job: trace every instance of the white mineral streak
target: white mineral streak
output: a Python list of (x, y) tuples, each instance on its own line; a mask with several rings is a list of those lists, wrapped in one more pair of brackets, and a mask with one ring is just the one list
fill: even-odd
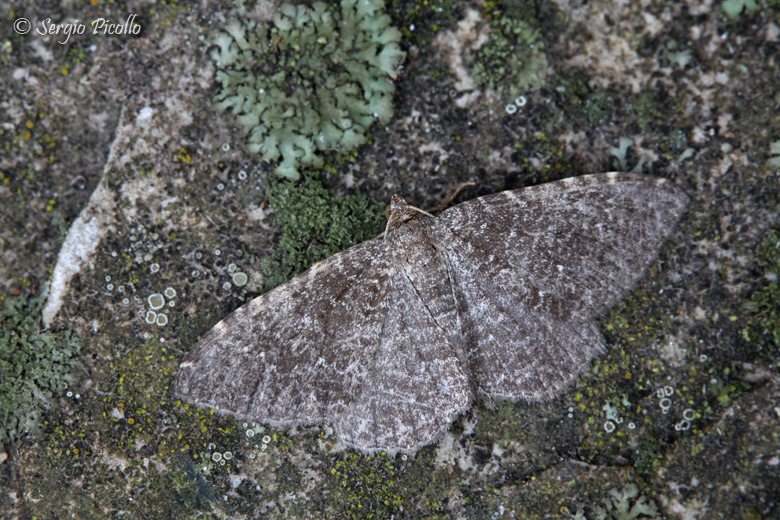
[(119, 119), (116, 136), (112, 143), (101, 180), (91, 196), (86, 206), (81, 212), (70, 228), (61, 249), (51, 278), (47, 300), (42, 313), (42, 320), (44, 327), (50, 326), (60, 309), (73, 276), (91, 261), (100, 242), (113, 227), (115, 219), (115, 198), (106, 181), (106, 175), (114, 161), (119, 144), (126, 142), (131, 125), (124, 126), (125, 110), (123, 109)]
[(62, 304), (72, 278), (93, 257), (98, 245), (109, 230), (113, 228), (114, 216), (114, 195), (102, 180), (91, 196), (88, 204), (71, 226), (58, 256), (57, 262), (52, 276), (48, 298), (43, 311), (43, 324), (46, 328), (51, 325)]

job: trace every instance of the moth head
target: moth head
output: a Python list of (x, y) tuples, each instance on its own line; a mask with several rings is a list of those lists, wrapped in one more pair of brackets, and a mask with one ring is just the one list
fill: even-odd
[(402, 224), (419, 217), (422, 215), (432, 216), (430, 214), (405, 202), (403, 198), (398, 195), (393, 195), (391, 201), (386, 210), (387, 226), (386, 231), (396, 228)]

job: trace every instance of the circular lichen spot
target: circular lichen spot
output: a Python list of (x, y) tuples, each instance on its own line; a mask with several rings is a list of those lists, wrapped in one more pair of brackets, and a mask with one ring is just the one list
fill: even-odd
[(162, 308), (165, 303), (165, 301), (162, 295), (158, 293), (154, 293), (148, 297), (148, 301), (149, 307), (153, 310), (158, 310)]
[(165, 291), (164, 289), (164, 294), (166, 298), (171, 299), (175, 298), (177, 293), (176, 294), (176, 290), (172, 287), (166, 287)]
[(349, 151), (363, 143), (367, 129), (377, 120), (385, 124), (391, 119), (396, 69), (405, 56), (398, 44), (402, 33), (390, 25), (382, 0), (343, 0), (339, 3), (314, 2), (311, 6), (281, 4), (271, 24), (257, 23), (247, 18), (230, 20), (214, 38), (215, 48), (210, 55), (217, 65), (216, 78), (222, 88), (216, 98), (218, 111), (231, 110), (244, 130), (249, 153), (262, 153), (263, 161), (280, 163), (274, 172), (289, 179), (299, 179), (299, 166), (318, 167), (323, 163), (317, 152), (332, 150)]
[(145, 316), (145, 319), (146, 323), (150, 324), (154, 324), (155, 323), (157, 318), (157, 314), (156, 312), (152, 310), (148, 310)]
[(232, 278), (233, 284), (234, 284), (238, 287), (241, 287), (247, 284), (248, 278), (246, 274), (242, 272), (237, 272), (233, 274)]
[(161, 327), (167, 325), (168, 321), (167, 315), (161, 313), (157, 315), (156, 324)]
[[(522, 20), (509, 16), (501, 16), (491, 19), (489, 40), (472, 57), (472, 75), (477, 86), (490, 88), (503, 96), (513, 98), (523, 91), (544, 83), (538, 74), (548, 65), (539, 32)], [(517, 106), (524, 106), (518, 102)]]

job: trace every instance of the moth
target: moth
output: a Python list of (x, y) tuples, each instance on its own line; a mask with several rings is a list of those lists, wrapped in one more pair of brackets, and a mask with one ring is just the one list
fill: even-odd
[(689, 200), (683, 191), (664, 179), (639, 174), (609, 173), (577, 177), (482, 197), (451, 207), (434, 216), (393, 196), (385, 233), (328, 258), (283, 285), (252, 300), (212, 327), (185, 357), (177, 374), (175, 394), (184, 400), (241, 418), (278, 426), (329, 422), (343, 443), (364, 452), (413, 453), (441, 437), (457, 416), (467, 411), (476, 399), (541, 401), (555, 397), (574, 382), (605, 343), (594, 319), (617, 301), (636, 283), (680, 218)]

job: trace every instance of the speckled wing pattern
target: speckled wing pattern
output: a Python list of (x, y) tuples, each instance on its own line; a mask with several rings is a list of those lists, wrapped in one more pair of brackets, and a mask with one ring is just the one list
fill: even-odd
[(328, 258), (289, 282), (254, 299), (215, 325), (188, 354), (181, 365), (177, 379), (176, 393), (187, 399), (238, 416), (282, 424), (317, 422), (343, 412), (354, 394), (360, 391), (367, 367), (363, 353), (376, 350), (379, 344), (389, 288), (388, 267), (382, 241), (374, 239)]
[(370, 240), (327, 259), (289, 282), (253, 300), (217, 324), (186, 356), (177, 375), (176, 394), (187, 400), (240, 417), (277, 425), (329, 422), (346, 444), (367, 452), (380, 451), (412, 453), (439, 438), (456, 416), (469, 408), (473, 398), (541, 400), (555, 396), (570, 384), (602, 347), (602, 338), (593, 318), (615, 302), (639, 279), (685, 208), (689, 197), (662, 178), (613, 173), (578, 177), (529, 188), (490, 195), (455, 206), (434, 217), (394, 197), (384, 238)]
[(215, 325), (186, 356), (177, 375), (176, 394), (188, 401), (239, 417), (277, 425), (289, 425), (329, 421), (346, 444), (368, 452), (382, 450), (412, 452), (436, 438), (456, 416), (469, 408), (472, 396), (466, 374), (449, 351), (448, 342), (414, 297), (414, 291), (402, 277), (391, 278), (385, 243), (378, 238), (350, 248), (319, 263), (287, 283), (251, 301)]
[(541, 400), (555, 396), (576, 378), (602, 346), (602, 337), (593, 319), (625, 294), (643, 274), (669, 232), (673, 229), (688, 203), (688, 195), (662, 178), (641, 175), (611, 173), (576, 177), (519, 190), (503, 192), (468, 201), (442, 212), (436, 219), (454, 274), (456, 289), (464, 311), (466, 342), (471, 345), (468, 366), (481, 396), (493, 398)]
[(397, 272), (391, 282), (388, 311), (384, 321), (379, 348), (367, 365), (371, 367), (359, 396), (353, 403), (350, 411), (336, 420), (337, 428), (346, 443), (370, 452), (384, 450), (411, 453), (433, 440), (448, 427), (457, 415), (466, 411), (471, 406), (472, 394), (467, 375), (445, 334), (430, 315), (407, 278)]

